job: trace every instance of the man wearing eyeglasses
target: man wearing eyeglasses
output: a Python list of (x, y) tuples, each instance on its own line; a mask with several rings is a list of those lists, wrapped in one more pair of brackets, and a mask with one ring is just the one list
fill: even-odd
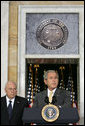
[(5, 88), (6, 96), (2, 97), (1, 100), (1, 125), (21, 125), (23, 124), (22, 119), (23, 111), (25, 107), (28, 107), (28, 101), (24, 98), (17, 96), (17, 86), (15, 82), (10, 81), (9, 80), (6, 84)]

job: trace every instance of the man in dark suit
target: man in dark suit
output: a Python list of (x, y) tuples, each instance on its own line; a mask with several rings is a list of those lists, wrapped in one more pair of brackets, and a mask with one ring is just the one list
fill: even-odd
[(44, 77), (44, 81), (47, 86), (48, 86), (47, 90), (45, 90), (37, 94), (34, 101), (33, 107), (41, 107), (41, 108), (47, 104), (51, 103), (61, 108), (62, 107), (71, 107), (70, 94), (71, 93), (65, 90), (59, 89), (57, 88), (58, 84), (59, 78), (58, 72), (53, 70), (49, 70), (45, 73)]
[(5, 87), (6, 96), (2, 97), (1, 100), (1, 125), (21, 125), (23, 124), (22, 119), (23, 111), (25, 107), (28, 107), (28, 101), (24, 98), (17, 96), (17, 87), (15, 82), (9, 81), (8, 81)]

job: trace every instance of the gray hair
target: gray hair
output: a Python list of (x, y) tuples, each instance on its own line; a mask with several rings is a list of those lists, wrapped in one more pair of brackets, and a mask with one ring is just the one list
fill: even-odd
[(46, 80), (49, 72), (50, 73), (56, 73), (59, 80), (59, 75), (57, 69), (56, 71), (54, 70), (48, 70), (44, 72), (44, 79)]
[(8, 81), (5, 86), (6, 89), (7, 85), (7, 84), (12, 83), (16, 86), (17, 89), (17, 84), (13, 81)]

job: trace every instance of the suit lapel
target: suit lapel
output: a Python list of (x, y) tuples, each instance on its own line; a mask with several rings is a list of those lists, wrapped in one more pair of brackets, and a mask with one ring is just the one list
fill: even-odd
[(3, 99), (2, 104), (5, 110), (5, 113), (8, 119), (9, 116), (8, 113), (6, 100), (6, 95)]
[(48, 90), (49, 89), (45, 90), (44, 95), (46, 97), (48, 97)]
[(7, 109), (6, 97), (6, 95), (3, 99), (3, 103), (2, 103), (5, 109), (6, 108)]
[(42, 95), (44, 100), (43, 105), (44, 106), (47, 104), (45, 100), (46, 98), (47, 96), (48, 98), (48, 90), (44, 90), (43, 95)]
[(54, 92), (54, 96), (55, 96), (57, 101), (56, 104), (60, 104), (59, 103), (61, 97), (60, 96), (61, 94), (59, 89), (56, 89), (55, 94)]
[(60, 95), (60, 90), (58, 89), (57, 88), (54, 94), (54, 96), (55, 96), (59, 97)]

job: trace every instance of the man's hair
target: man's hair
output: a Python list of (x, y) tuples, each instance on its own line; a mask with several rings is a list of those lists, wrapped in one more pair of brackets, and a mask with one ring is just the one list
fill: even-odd
[(15, 84), (15, 85), (17, 89), (17, 84), (13, 81), (8, 81), (5, 86), (6, 89), (7, 85), (7, 84), (11, 83)]
[(59, 80), (59, 75), (57, 69), (56, 71), (54, 70), (47, 70), (47, 72), (46, 70), (44, 74), (44, 78), (46, 81), (48, 74), (49, 73), (56, 73)]

